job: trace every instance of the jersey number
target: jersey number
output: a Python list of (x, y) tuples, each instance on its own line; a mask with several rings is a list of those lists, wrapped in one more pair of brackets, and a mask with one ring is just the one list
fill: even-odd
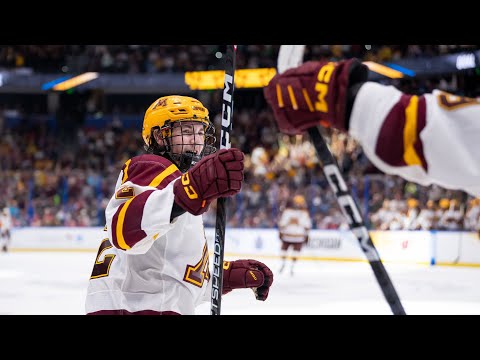
[(109, 275), (109, 271), (112, 263), (116, 255), (112, 254), (104, 255), (102, 259), (103, 253), (107, 250), (113, 247), (110, 242), (108, 238), (105, 238), (100, 245), (95, 262), (90, 279), (94, 279), (104, 277)]
[(476, 98), (472, 98), (450, 94), (445, 92), (443, 92), (437, 96), (437, 101), (438, 99), (439, 106), (448, 111), (455, 110), (462, 107), (473, 105), (480, 105), (480, 100), (479, 102)]
[(134, 197), (135, 196), (133, 187), (129, 186), (122, 186), (116, 193), (116, 198), (119, 199), (129, 199)]
[(207, 246), (205, 243), (203, 251), (201, 260), (197, 264), (193, 265), (187, 265), (185, 273), (183, 280), (196, 286), (201, 287), (203, 286), (204, 281), (210, 279), (209, 264)]

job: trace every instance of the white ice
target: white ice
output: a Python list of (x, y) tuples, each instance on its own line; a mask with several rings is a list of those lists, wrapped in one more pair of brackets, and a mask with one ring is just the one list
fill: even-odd
[[(263, 261), (271, 267), (276, 276), (267, 301), (263, 302), (255, 300), (253, 292), (249, 289), (236, 290), (222, 297), (221, 314), (309, 315), (359, 315), (392, 314), (368, 263), (354, 262), (319, 261), (299, 261), (292, 276), (287, 267), (284, 273), (278, 274), (279, 260), (259, 257), (258, 260)], [(84, 315), (84, 300), (95, 252), (78, 253), (62, 252), (13, 252), (0, 254), (0, 315)], [(418, 315), (456, 315), (480, 314), (480, 268), (407, 265), (389, 264), (385, 265), (407, 314)], [(197, 308), (197, 314), (209, 315), (210, 303), (205, 303)]]

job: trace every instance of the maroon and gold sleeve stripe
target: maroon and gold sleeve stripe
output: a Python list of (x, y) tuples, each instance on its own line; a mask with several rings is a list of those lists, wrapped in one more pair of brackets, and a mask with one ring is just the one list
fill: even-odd
[(147, 200), (154, 190), (150, 190), (142, 193), (119, 206), (112, 220), (112, 240), (115, 247), (123, 250), (127, 250), (134, 246), (136, 243), (145, 238), (146, 234), (141, 228), (141, 224), (144, 213), (144, 207)]
[(133, 159), (129, 159), (124, 165), (122, 169), (123, 173), (122, 182), (122, 184), (126, 182), (128, 178), (128, 172), (129, 166), (132, 160)]
[(425, 98), (421, 96), (402, 95), (399, 101), (393, 107), (385, 119), (380, 130), (375, 150), (376, 155), (383, 161), (391, 166), (397, 167), (419, 165), (426, 171), (429, 169), (424, 155), (423, 146), (420, 135), (426, 124), (426, 105)]
[(150, 183), (149, 186), (155, 187), (158, 189), (162, 189), (166, 187), (170, 182), (177, 178), (181, 176), (182, 174), (174, 164), (171, 164), (170, 166), (166, 168), (163, 172), (159, 173)]
[(167, 186), (169, 182), (181, 176), (183, 174), (178, 170), (177, 166), (165, 158), (156, 155), (146, 154), (131, 159), (126, 162), (122, 170), (123, 170), (122, 183), (129, 181), (141, 186), (152, 186), (161, 189)]

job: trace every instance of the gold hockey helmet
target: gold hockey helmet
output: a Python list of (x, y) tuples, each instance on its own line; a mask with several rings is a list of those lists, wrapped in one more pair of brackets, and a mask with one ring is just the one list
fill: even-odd
[(176, 95), (167, 96), (161, 97), (152, 103), (145, 113), (142, 131), (142, 136), (145, 143), (148, 147), (150, 145), (151, 129), (157, 126), (161, 128), (169, 121), (172, 122), (189, 120), (190, 121), (198, 121), (203, 123), (207, 126), (211, 125), (209, 118), (209, 111), (200, 101), (192, 97)]
[(303, 195), (295, 195), (293, 198), (293, 204), (300, 208), (305, 208), (307, 205), (305, 198)]
[[(216, 152), (215, 143), (215, 129), (209, 118), (209, 110), (198, 100), (189, 96), (173, 95), (158, 98), (158, 99), (151, 104), (145, 113), (142, 131), (142, 136), (145, 144), (145, 148), (148, 152), (167, 157), (171, 159), (178, 167), (182, 173), (186, 171), (203, 157)], [(190, 124), (195, 121), (204, 126), (204, 135), (195, 135), (202, 138), (195, 138), (194, 144), (204, 149), (199, 152), (191, 149), (191, 141), (188, 143), (184, 142), (184, 123)], [(159, 144), (153, 137), (153, 129), (159, 129), (161, 137), (163, 141)], [(179, 134), (175, 135), (176, 141), (175, 147), (173, 145), (174, 127), (178, 126), (182, 128)], [(180, 144), (177, 140), (181, 138)]]

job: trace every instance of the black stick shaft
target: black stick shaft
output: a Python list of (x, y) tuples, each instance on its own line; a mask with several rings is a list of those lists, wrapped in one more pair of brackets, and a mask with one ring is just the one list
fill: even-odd
[[(221, 311), (221, 306), (223, 282), (224, 243), (225, 239), (226, 215), (226, 204), (227, 198), (222, 197), (217, 199), (217, 207), (214, 244), (213, 265), (212, 283), (211, 304), (211, 315), (220, 315)], [(231, 146), (231, 139), (233, 108), (234, 77), (235, 67), (236, 45), (227, 45), (225, 75), (223, 95), (222, 120), (220, 145), (220, 149), (229, 149)]]
[(371, 239), (358, 206), (351, 195), (348, 187), (342, 176), (337, 163), (319, 130), (318, 127), (313, 127), (307, 130), (316, 149), (317, 154), (323, 166), (324, 173), (334, 193), (342, 211), (348, 221), (349, 226), (351, 230), (357, 238), (364, 253), (371, 267), (379, 285), (394, 315), (406, 315), (405, 311), (398, 295), (389, 276)]

